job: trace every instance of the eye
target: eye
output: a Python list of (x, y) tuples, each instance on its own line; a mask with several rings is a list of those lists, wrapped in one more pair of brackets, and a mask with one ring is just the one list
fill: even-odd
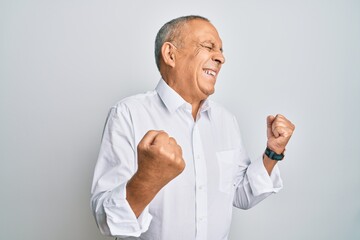
[(213, 46), (205, 45), (200, 45), (210, 51), (213, 49)]

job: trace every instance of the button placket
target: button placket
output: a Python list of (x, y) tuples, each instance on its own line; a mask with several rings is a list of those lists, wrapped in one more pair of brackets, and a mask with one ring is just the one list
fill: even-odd
[(195, 186), (196, 212), (196, 240), (207, 240), (207, 191), (206, 193), (207, 175), (206, 164), (203, 152), (200, 133), (198, 126), (198, 122), (195, 122), (193, 129), (193, 135), (192, 133), (193, 143), (193, 150), (195, 173), (195, 182), (196, 188)]

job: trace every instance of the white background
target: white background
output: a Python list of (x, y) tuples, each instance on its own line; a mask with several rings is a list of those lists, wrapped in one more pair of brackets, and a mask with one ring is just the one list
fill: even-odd
[(101, 236), (90, 212), (89, 201), (92, 175), (98, 153), (102, 129), (109, 107), (125, 96), (154, 89), (159, 79), (153, 56), (154, 38), (159, 28), (170, 19), (187, 14), (199, 14), (209, 18), (218, 29), (223, 40), (226, 62), (218, 80), (216, 93), (212, 98), (224, 105), (237, 116), (248, 151), (254, 157), (262, 153), (266, 144), (265, 117), (269, 114), (283, 113), (297, 125), (296, 131), (287, 149), (286, 158), (280, 165), (285, 188), (249, 211), (235, 209), (229, 239), (325, 240), (340, 239), (360, 239), (360, 106), (360, 2), (347, 0), (282, 0), (204, 1), (184, 0), (180, 1), (158, 0), (154, 1), (74, 0), (50, 1), (42, 0), (0, 0), (0, 239), (54, 240), (75, 239), (108, 239)]

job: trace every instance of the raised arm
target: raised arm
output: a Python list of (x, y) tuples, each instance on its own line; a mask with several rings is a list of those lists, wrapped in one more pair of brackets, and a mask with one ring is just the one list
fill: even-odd
[[(267, 148), (279, 155), (284, 153), (287, 145), (292, 135), (296, 125), (292, 124), (287, 118), (280, 114), (278, 114), (275, 116), (269, 115), (267, 118)], [(263, 158), (263, 162), (266, 169), (270, 176), (273, 169), (277, 162), (276, 160), (270, 159), (264, 152)]]
[(185, 163), (182, 157), (182, 151), (180, 146), (176, 142), (174, 138), (170, 137), (166, 132), (152, 130), (147, 132), (138, 145), (137, 149), (138, 153), (138, 170), (128, 182), (126, 188), (126, 198), (135, 214), (138, 217), (144, 209), (161, 189), (163, 187), (182, 172), (185, 167)]

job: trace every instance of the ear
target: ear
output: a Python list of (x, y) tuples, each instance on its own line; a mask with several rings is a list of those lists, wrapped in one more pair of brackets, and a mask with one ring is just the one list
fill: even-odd
[(175, 62), (176, 48), (173, 44), (169, 42), (165, 42), (162, 47), (161, 50), (162, 58), (165, 64), (171, 67), (175, 67)]

